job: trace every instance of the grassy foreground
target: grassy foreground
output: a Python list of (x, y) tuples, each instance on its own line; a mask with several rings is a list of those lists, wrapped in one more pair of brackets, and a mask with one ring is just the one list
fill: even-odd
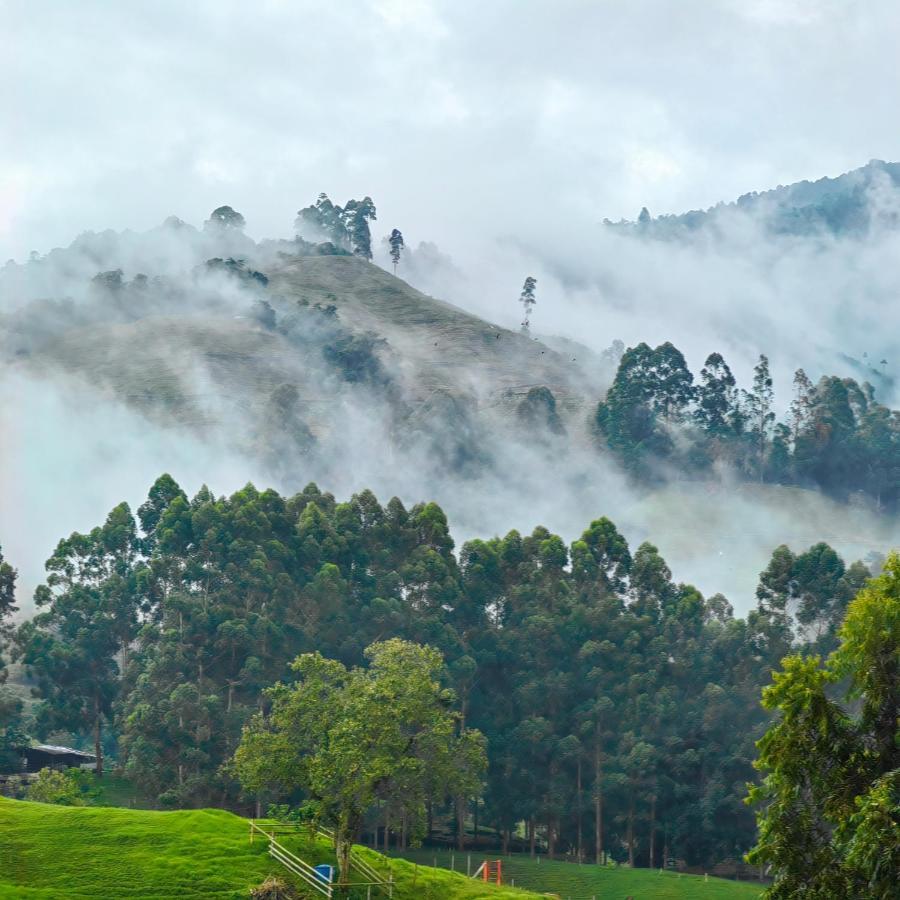
[[(0, 799), (0, 899), (5, 900), (75, 900), (79, 898), (140, 898), (144, 900), (171, 900), (175, 898), (248, 898), (250, 888), (271, 874), (287, 877), (280, 865), (268, 857), (266, 843), (258, 838), (250, 844), (247, 821), (221, 810), (166, 812), (90, 807), (72, 808)], [(426, 898), (453, 900), (522, 900), (534, 894), (516, 890), (491, 888), (447, 871), (424, 869), (403, 861), (390, 861), (397, 886), (393, 896), (399, 900)], [(334, 861), (328, 844), (322, 841), (311, 844), (296, 836), (283, 841), (312, 863)]]
[[(513, 854), (503, 860), (504, 881), (514, 880), (515, 885), (534, 891), (553, 893), (565, 900), (621, 900), (631, 896), (638, 900), (753, 900), (761, 895), (764, 888), (757, 884), (710, 877), (707, 881), (701, 876), (688, 875), (644, 869), (610, 868), (543, 860), (538, 862), (523, 854)], [(403, 852), (405, 857), (429, 866), (435, 863), (450, 868), (451, 852), (421, 849)], [(466, 854), (458, 852), (452, 855), (456, 871), (466, 871)], [(484, 854), (471, 853), (473, 871), (485, 858)]]

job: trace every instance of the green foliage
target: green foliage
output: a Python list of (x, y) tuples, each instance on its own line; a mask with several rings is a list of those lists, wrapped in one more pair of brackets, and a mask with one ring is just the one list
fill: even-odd
[[(749, 801), (761, 807), (758, 813), (759, 840), (749, 859), (771, 865), (776, 880), (766, 895), (772, 898), (862, 896), (881, 899), (895, 896), (897, 873), (900, 869), (900, 591), (900, 557), (892, 553), (881, 576), (872, 580), (851, 603), (839, 632), (840, 644), (823, 664), (820, 657), (789, 656), (763, 695), (763, 704), (779, 717), (760, 741), (758, 767), (766, 773), (763, 783), (750, 789)], [(842, 684), (850, 704), (845, 708), (832, 698)]]
[(456, 716), (452, 712), (453, 693), (440, 685), (443, 662), (438, 651), (396, 639), (367, 648), (370, 667), (349, 669), (316, 653), (299, 656), (291, 666), (300, 678), (295, 685), (279, 684), (267, 691), (272, 708), (268, 715), (256, 715), (245, 728), (233, 763), (244, 788), (255, 792), (275, 788), (287, 792), (300, 788), (312, 798), (317, 819), (334, 829), (342, 884), (349, 880), (349, 846), (359, 835), (365, 815), (378, 799), (387, 799), (407, 814), (423, 819), (425, 802), (453, 793), (476, 794), (485, 760), (481, 735), (468, 729), (457, 734)]
[(75, 533), (60, 542), (46, 566), (49, 573), (47, 583), (38, 587), (34, 602), (43, 610), (20, 628), (17, 637), (20, 654), (44, 701), (37, 713), (38, 733), (59, 729), (76, 731), (89, 721), (94, 740), (98, 774), (103, 774), (102, 727), (110, 718), (120, 685), (120, 675), (137, 632), (140, 576), (136, 561), (140, 546), (136, 524), (128, 505), (123, 503), (111, 511), (104, 524), (87, 534)]
[(300, 210), (295, 221), (295, 228), (299, 235), (313, 241), (326, 241), (371, 261), (372, 255), (369, 222), (376, 220), (376, 210), (372, 199), (367, 196), (361, 201), (350, 199), (343, 208), (334, 204), (323, 192), (318, 198), (315, 204)]
[[(487, 737), (488, 768), (484, 781), (448, 783), (443, 767), (431, 764), (423, 794), (409, 786), (375, 791), (373, 803), (362, 804), (362, 831), (384, 833), (386, 819), (405, 842), (448, 824), (459, 844), (466, 844), (466, 817), (473, 798), (482, 795), (479, 817), (509, 846), (521, 821), (537, 847), (593, 858), (603, 852), (657, 867), (664, 852), (696, 864), (740, 856), (753, 842), (753, 814), (742, 802), (743, 783), (753, 778), (753, 743), (764, 731), (767, 713), (756, 702), (761, 687), (793, 644), (806, 653), (832, 642), (847, 600), (867, 573), (858, 565), (848, 567), (824, 545), (797, 556), (784, 548), (761, 579), (760, 607), (738, 620), (721, 594), (705, 599), (694, 587), (677, 583), (659, 551), (648, 542), (633, 551), (609, 519), (596, 519), (571, 546), (545, 528), (465, 543), (456, 555), (446, 516), (434, 502), (407, 508), (396, 498), (383, 505), (367, 490), (342, 503), (312, 484), (290, 498), (249, 485), (228, 497), (215, 497), (205, 486), (191, 499), (167, 476), (160, 477), (139, 511), (141, 529), (122, 508), (105, 528), (66, 541), (51, 562), (53, 617), (19, 631), (36, 671), (46, 665), (43, 721), (60, 721), (87, 738), (94, 723), (68, 716), (93, 682), (72, 667), (71, 693), (49, 678), (60, 660), (79, 659), (100, 635), (110, 636), (102, 682), (111, 705), (102, 722), (118, 740), (118, 761), (137, 793), (166, 807), (252, 802), (296, 805), (312, 797), (306, 777), (247, 797), (227, 766), (241, 740), (242, 729), (267, 703), (263, 690), (285, 676), (291, 659), (315, 651), (345, 674), (366, 665), (365, 647), (392, 637), (431, 646), (443, 656), (463, 721)], [(482, 752), (475, 742), (456, 745), (458, 757)]]
[(893, 508), (900, 498), (900, 414), (876, 402), (872, 387), (847, 378), (825, 377), (815, 386), (801, 369), (794, 378), (794, 396), (786, 422), (776, 422), (774, 389), (767, 356), (761, 355), (754, 371), (752, 391), (739, 391), (730, 368), (719, 352), (708, 355), (695, 388), (681, 353), (669, 343), (653, 349), (641, 343), (623, 353), (614, 382), (596, 412), (596, 424), (607, 445), (631, 473), (643, 481), (659, 478), (665, 471), (659, 463), (708, 475), (714, 466), (727, 465), (736, 475), (757, 480), (816, 487), (843, 500), (856, 491), (866, 493), (879, 507)]
[(35, 780), (31, 782), (26, 792), (26, 797), (28, 801), (67, 806), (82, 806), (86, 802), (83, 793), (83, 782), (75, 770), (63, 771), (47, 768), (43, 768), (38, 774)]
[[(6, 670), (3, 652), (11, 634), (12, 629), (8, 622), (13, 613), (17, 611), (15, 603), (15, 586), (18, 572), (5, 560), (0, 546), (0, 685), (6, 680)], [(4, 721), (0, 719), (0, 726)]]
[(694, 397), (693, 378), (681, 353), (669, 342), (652, 349), (644, 342), (628, 350), (622, 357), (614, 382), (597, 411), (596, 422), (610, 449), (617, 454), (629, 471), (644, 478), (653, 478), (652, 463), (669, 457), (673, 448), (670, 427), (682, 421), (686, 408)]

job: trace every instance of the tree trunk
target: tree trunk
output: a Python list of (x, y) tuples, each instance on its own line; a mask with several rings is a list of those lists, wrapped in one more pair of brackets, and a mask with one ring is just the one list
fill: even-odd
[(473, 822), (473, 840), (476, 847), (478, 842), (478, 817), (479, 801), (476, 797), (474, 801)]
[(427, 822), (427, 839), (431, 837), (433, 830), (434, 823), (433, 804), (432, 800), (429, 799), (426, 804)]
[(528, 821), (528, 832), (530, 847), (530, 856), (533, 860), (535, 856), (535, 825), (533, 817), (530, 817)]
[(578, 861), (581, 862), (583, 849), (582, 846), (582, 761), (580, 755), (577, 762), (576, 793), (576, 828), (577, 838), (576, 842), (577, 856)]
[(338, 869), (338, 884), (343, 887), (347, 885), (350, 880), (350, 854), (352, 846), (352, 840), (339, 830), (336, 833), (336, 858)]
[(602, 820), (602, 797), (601, 774), (601, 755), (599, 741), (599, 736), (595, 745), (594, 798), (595, 840), (595, 860), (597, 864), (601, 864), (603, 857)]
[(94, 712), (94, 742), (96, 761), (95, 773), (98, 778), (102, 778), (103, 774), (103, 758), (101, 742), (101, 716), (99, 695), (95, 695)]
[(650, 822), (649, 847), (649, 868), (655, 868), (655, 826), (656, 796), (652, 794), (651, 799)]
[(552, 821), (548, 821), (547, 828), (547, 839), (548, 845), (547, 852), (549, 859), (553, 860), (555, 858), (556, 836), (556, 830)]
[(464, 835), (465, 817), (465, 809), (466, 805), (465, 798), (461, 797), (457, 797), (456, 802), (457, 824), (457, 849), (461, 851), (464, 850), (465, 834)]
[(629, 800), (629, 807), (627, 825), (628, 861), (630, 867), (634, 867), (635, 860), (634, 855), (634, 794), (632, 789)]
[(503, 856), (507, 855), (509, 847), (510, 835), (510, 831), (508, 828), (504, 828), (502, 832), (501, 843), (501, 852)]

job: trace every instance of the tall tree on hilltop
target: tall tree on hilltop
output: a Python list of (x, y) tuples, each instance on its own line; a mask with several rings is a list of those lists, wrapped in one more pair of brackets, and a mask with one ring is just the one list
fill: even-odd
[(213, 210), (205, 224), (206, 230), (231, 230), (242, 231), (246, 224), (244, 216), (231, 207), (226, 205), (217, 208)]
[(773, 381), (770, 373), (768, 358), (762, 353), (754, 370), (753, 390), (747, 397), (750, 431), (755, 450), (757, 474), (760, 481), (764, 480), (766, 469), (766, 459), (769, 442), (769, 437), (775, 418), (773, 408), (774, 396)]
[(372, 260), (371, 237), (369, 222), (376, 220), (376, 211), (375, 206), (371, 198), (367, 196), (361, 201), (349, 200), (344, 209), (343, 216), (345, 227), (350, 238), (351, 248), (353, 253), (367, 260)]
[(522, 305), (524, 310), (524, 317), (521, 326), (523, 332), (528, 332), (530, 328), (530, 315), (536, 303), (535, 289), (536, 287), (536, 279), (529, 275), (525, 280), (522, 290), (520, 294), (519, 301)]
[(403, 236), (399, 229), (394, 228), (391, 233), (388, 240), (390, 247), (390, 255), (392, 262), (395, 275), (400, 261), (401, 254), (405, 246)]
[(351, 240), (345, 220), (345, 211), (331, 201), (325, 193), (320, 193), (315, 204), (298, 211), (295, 221), (295, 229), (299, 235), (313, 241), (329, 241), (339, 248), (350, 249)]
[(791, 434), (792, 446), (795, 447), (800, 434), (808, 427), (812, 406), (813, 384), (803, 369), (799, 367), (794, 374), (793, 387), (794, 394), (789, 411), (789, 426)]
[(651, 401), (666, 423), (676, 423), (682, 420), (684, 411), (694, 398), (693, 376), (688, 368), (683, 354), (669, 341), (656, 348), (653, 352), (654, 382)]
[(713, 437), (724, 438), (735, 434), (737, 424), (735, 413), (738, 400), (735, 378), (721, 354), (713, 353), (708, 356), (700, 373), (700, 384), (697, 389), (697, 407), (694, 413), (694, 420), (704, 432)]

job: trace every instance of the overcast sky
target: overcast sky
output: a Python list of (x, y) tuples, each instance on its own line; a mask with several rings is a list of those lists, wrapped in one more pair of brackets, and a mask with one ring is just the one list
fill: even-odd
[(379, 206), (378, 230), (400, 226), (409, 240), (433, 239), (452, 252), (468, 241), (514, 232), (532, 237), (544, 228), (583, 228), (603, 218), (633, 217), (645, 203), (654, 214), (703, 207), (749, 190), (850, 170), (873, 157), (900, 160), (900, 123), (897, 116), (900, 5), (894, 0), (599, 0), (593, 2), (518, 0), (400, 0), (181, 2), (0, 0), (0, 260), (67, 244), (82, 230), (150, 228), (172, 213), (197, 224), (218, 204), (229, 203), (245, 213), (252, 236), (288, 236), (295, 211), (324, 189), (339, 201), (369, 193)]

